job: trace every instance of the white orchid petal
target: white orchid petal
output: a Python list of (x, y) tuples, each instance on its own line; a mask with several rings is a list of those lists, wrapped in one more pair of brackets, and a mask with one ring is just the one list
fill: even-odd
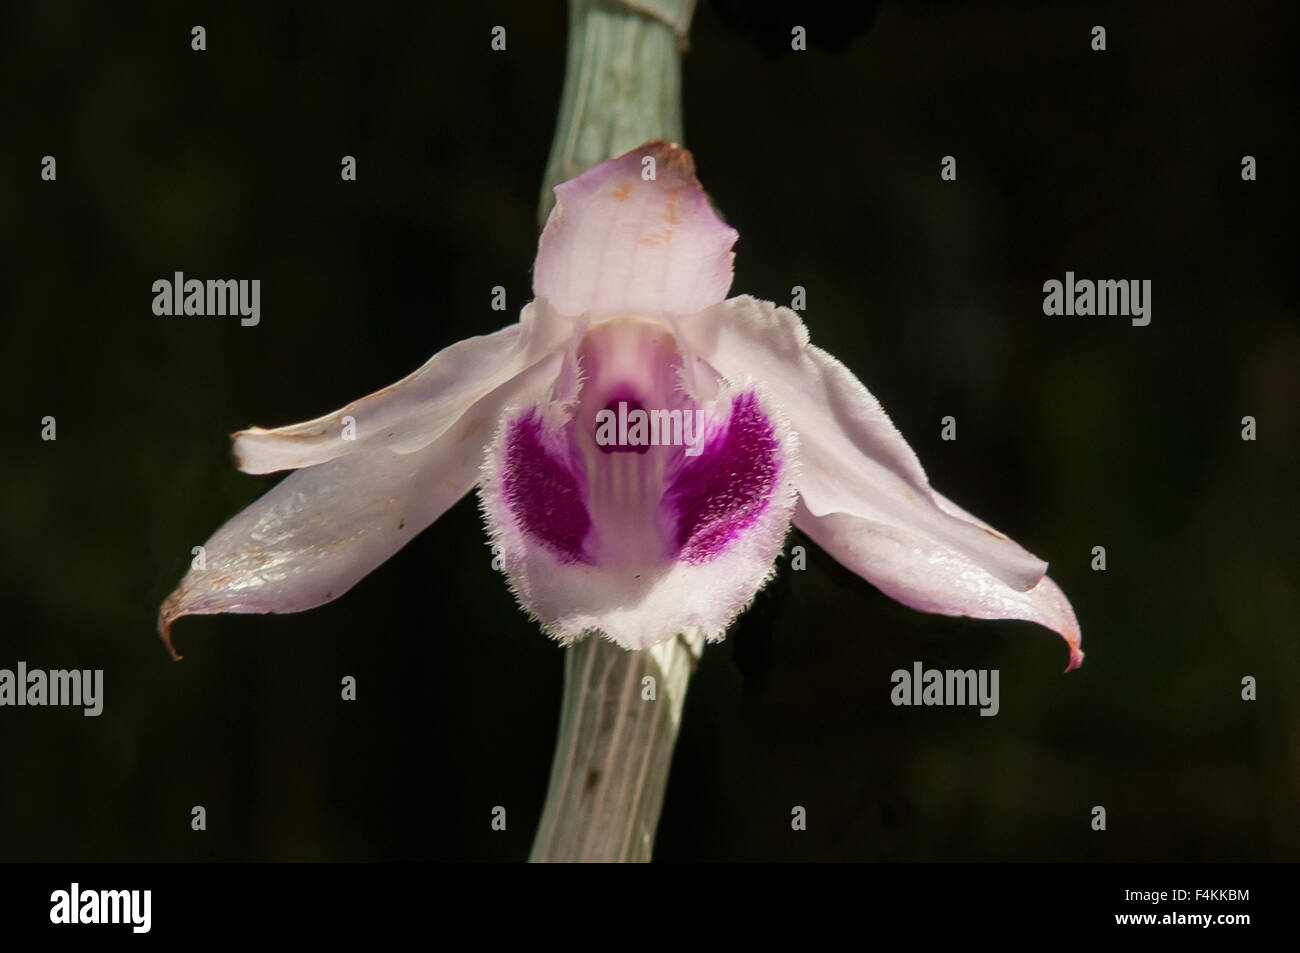
[(721, 222), (696, 178), (691, 154), (677, 145), (655, 141), (602, 164), (555, 188), (556, 202), (543, 232), (534, 268), (535, 294), (547, 297), (560, 312), (572, 315), (693, 313), (723, 300), (730, 288), (737, 231)]
[(434, 441), (411, 453), (396, 453), (382, 446), (367, 448), (293, 473), (225, 524), (205, 544), (205, 569), (191, 569), (160, 609), (159, 633), (171, 649), (170, 626), (176, 619), (189, 614), (295, 612), (311, 608), (342, 595), (472, 489), (479, 477), (485, 447), (494, 435), (504, 404), (515, 399), (535, 399), (552, 386), (562, 358), (558, 352), (537, 362), (473, 404)]
[[(339, 410), (310, 421), (269, 430), (256, 427), (235, 433), (233, 450), (237, 466), (248, 473), (264, 473), (317, 465), (344, 455), (384, 448), (400, 453), (416, 452), (440, 437), (472, 405), (563, 346), (573, 333), (573, 323), (540, 298), (522, 309), (520, 321), (494, 333), (462, 340), (438, 352), (416, 371), (401, 380)], [(353, 433), (345, 440), (345, 417), (352, 417)]]
[(676, 323), (678, 332), (690, 349), (731, 380), (754, 379), (764, 384), (799, 435), (801, 472), (799, 490), (805, 506), (814, 516), (843, 513), (908, 532), (937, 546), (962, 554), (1017, 591), (1029, 590), (1042, 578), (1047, 564), (995, 530), (942, 510), (936, 501), (920, 463), (873, 396), (840, 361), (809, 343), (808, 333), (797, 313), (743, 295)]
[[(1018, 619), (1035, 622), (1060, 634), (1068, 644), (1071, 656), (1066, 672), (1079, 666), (1083, 659), (1080, 629), (1068, 599), (1053, 580), (1045, 576), (1029, 591), (1017, 591), (995, 577), (968, 556), (896, 527), (838, 512), (815, 517), (802, 504), (795, 510), (795, 524), (838, 561), (876, 586), (887, 595), (917, 610), (950, 615), (962, 615), (982, 619)], [(949, 502), (939, 497), (947, 509)]]

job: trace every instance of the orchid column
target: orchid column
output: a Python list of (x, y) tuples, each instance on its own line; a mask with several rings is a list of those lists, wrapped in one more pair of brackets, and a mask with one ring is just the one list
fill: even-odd
[[(644, 651), (629, 651), (594, 635), (566, 649), (564, 698), (548, 793), (530, 860), (534, 861), (649, 861), (688, 682), (704, 640), (698, 632), (689, 632)], [(544, 224), (554, 202), (553, 187), (588, 168), (654, 139), (681, 143), (681, 60), (695, 0), (571, 0), (569, 45), (561, 107), (541, 194), (539, 221)]]

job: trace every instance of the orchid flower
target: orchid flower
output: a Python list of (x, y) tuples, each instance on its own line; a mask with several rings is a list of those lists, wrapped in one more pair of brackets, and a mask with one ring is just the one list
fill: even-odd
[[(1070, 648), (1069, 671), (1082, 661), (1080, 628), (1065, 594), (1045, 575), (1046, 563), (933, 490), (916, 456), (870, 393), (841, 362), (813, 345), (798, 314), (747, 296), (728, 298), (737, 232), (720, 220), (695, 177), (692, 156), (677, 145), (653, 141), (559, 185), (533, 268), (535, 295), (514, 325), (446, 347), (404, 380), (316, 420), (270, 430), (254, 428), (234, 434), (234, 461), (246, 473), (295, 472), (219, 529), (206, 544), (206, 569), (190, 571), (160, 609), (159, 632), (171, 650), (170, 624), (185, 614), (295, 612), (338, 598), (476, 486), (486, 526), (519, 604), (552, 636), (567, 643), (596, 631), (628, 649), (642, 649), (693, 629), (716, 641), (771, 577), (792, 522), (841, 563), (898, 601), (930, 613), (1030, 620), (1060, 633)], [(646, 440), (646, 421), (663, 423), (660, 439)], [(619, 440), (608, 438), (617, 408)]]

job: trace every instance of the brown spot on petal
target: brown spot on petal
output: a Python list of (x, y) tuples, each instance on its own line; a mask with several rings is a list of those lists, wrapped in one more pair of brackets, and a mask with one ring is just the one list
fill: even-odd
[(638, 240), (639, 244), (649, 247), (654, 247), (665, 244), (670, 241), (672, 234), (671, 226), (658, 231), (648, 234)]
[(649, 153), (653, 154), (661, 167), (685, 177), (694, 177), (695, 169), (693, 158), (690, 152), (676, 143), (671, 143), (660, 140), (647, 144)]
[(665, 222), (670, 226), (679, 224), (680, 220), (678, 213), (678, 206), (682, 189), (682, 185), (677, 185), (667, 192), (667, 201), (662, 216)]
[(611, 195), (614, 200), (621, 203), (628, 199), (634, 187), (633, 181), (629, 179), (624, 181), (620, 186), (612, 191)]

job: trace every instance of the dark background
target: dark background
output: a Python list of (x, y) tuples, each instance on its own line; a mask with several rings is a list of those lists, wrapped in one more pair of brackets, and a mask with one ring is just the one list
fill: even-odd
[[(1300, 733), (1296, 511), (1300, 344), (1294, 288), (1295, 105), (1282, 91), (1295, 43), (1294, 4), (1163, 3), (1159, 5), (884, 3), (869, 32), (841, 37), (844, 52), (764, 53), (773, 43), (700, 4), (684, 68), (685, 130), (705, 186), (740, 234), (733, 291), (789, 303), (791, 285), (805, 285), (812, 336), (864, 379), (917, 450), (936, 487), (1048, 560), (1081, 619), (1088, 662), (1067, 676), (1061, 639), (1031, 624), (925, 616), (894, 603), (811, 546), (807, 572), (784, 570), (722, 644), (709, 647), (693, 680), (657, 840), (657, 859), (1299, 859)], [(562, 653), (518, 611), (490, 557), (471, 496), (338, 602), (301, 615), (186, 618), (175, 629), (184, 662), (173, 663), (153, 632), (156, 609), (212, 530), (276, 482), (234, 470), (227, 434), (311, 418), (398, 379), (445, 345), (506, 323), (489, 305), (491, 286), (506, 286), (512, 315), (529, 299), (537, 199), (562, 85), (567, 24), (561, 2), (336, 5), (334, 13), (252, 1), (190, 11), (176, 4), (10, 4), (0, 34), (0, 212), (6, 227), (0, 312), (2, 666), (105, 668), (105, 710), (0, 708), (0, 859), (525, 859), (544, 797), (560, 699)], [(912, 664), (1001, 670), (1001, 713), (891, 707), (889, 673)], [(261, 278), (262, 322), (153, 316), (151, 282), (179, 270), (196, 277)], [(1069, 269), (1081, 277), (1151, 278), (1154, 320), (1043, 316), (1041, 283)], [(339, 181), (341, 155), (358, 157), (358, 182)], [(808, 808), (808, 832), (790, 832), (790, 805)], [(1108, 27), (1108, 52), (1089, 50), (1091, 25)], [(488, 50), (494, 24), (508, 27), (508, 53)], [(958, 182), (939, 181), (942, 155), (958, 157)], [(339, 701), (342, 676), (358, 677), (359, 701)], [(1241, 155), (1258, 158), (1258, 182), (1240, 181)], [(57, 183), (38, 178), (43, 154), (58, 157)], [(1259, 701), (1240, 701), (1241, 676), (1259, 679)], [(958, 418), (958, 441), (939, 440), (940, 417)], [(508, 831), (489, 830), (489, 809), (507, 806)], [(208, 52), (190, 51), (193, 24), (207, 27)], [(1090, 830), (1092, 805), (1107, 807), (1109, 831)], [(1239, 439), (1244, 414), (1258, 418), (1258, 442)], [(190, 831), (193, 804), (207, 807), (208, 831)], [(1106, 546), (1109, 570), (1089, 570), (1092, 546)], [(57, 417), (57, 442), (39, 439), (44, 415)]]

